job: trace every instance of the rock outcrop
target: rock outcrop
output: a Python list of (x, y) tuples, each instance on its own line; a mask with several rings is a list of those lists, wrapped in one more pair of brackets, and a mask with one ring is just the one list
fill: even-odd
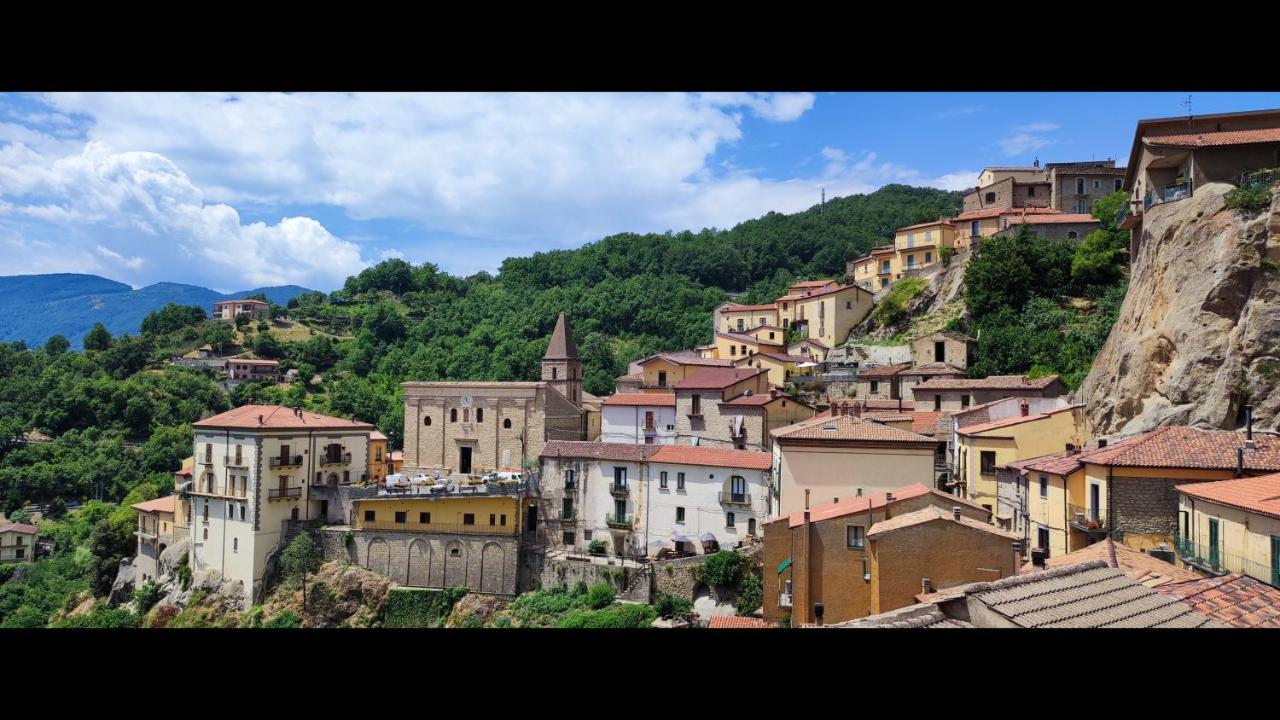
[(1242, 405), (1253, 403), (1257, 429), (1276, 428), (1280, 418), (1280, 334), (1280, 192), (1274, 193), (1270, 211), (1251, 218), (1224, 207), (1224, 197), (1232, 185), (1210, 184), (1197, 188), (1194, 197), (1146, 210), (1142, 240), (1133, 263), (1130, 285), (1116, 323), (1079, 391), (1096, 434), (1135, 433), (1170, 424), (1227, 429), (1240, 427)]
[[(946, 328), (951, 321), (968, 313), (963, 296), (964, 271), (970, 254), (966, 253), (954, 259), (947, 267), (922, 277), (926, 282), (925, 288), (905, 305), (902, 320), (880, 327), (870, 316), (852, 330), (850, 338), (874, 338), (883, 340), (903, 335), (909, 340)], [(883, 291), (877, 294), (883, 296)]]

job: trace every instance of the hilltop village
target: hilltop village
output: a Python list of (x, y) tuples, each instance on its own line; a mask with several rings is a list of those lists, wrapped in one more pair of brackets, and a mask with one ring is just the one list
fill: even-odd
[[(373, 424), (280, 405), (248, 404), (194, 422), (191, 453), (166, 496), (137, 504), (137, 551), (116, 580), (120, 588), (175, 581), (178, 570), (240, 611), (263, 603), (301, 537), (325, 559), (374, 572), (395, 588), (467, 593), (509, 604), (527, 593), (608, 585), (610, 603), (660, 608), (642, 619), (659, 627), (1279, 627), (1280, 607), (1280, 436), (1254, 428), (1251, 406), (1242, 403), (1240, 429), (1216, 430), (1171, 423), (1141, 433), (1096, 434), (1087, 405), (1055, 374), (973, 376), (977, 338), (946, 328), (886, 342), (862, 340), (855, 333), (897, 283), (961, 269), (990, 239), (1028, 230), (1044, 237), (1080, 240), (1099, 227), (1095, 204), (1118, 190), (1130, 196), (1118, 219), (1136, 258), (1148, 226), (1211, 183), (1240, 183), (1249, 169), (1280, 165), (1280, 112), (1200, 116), (1189, 131), (1184, 120), (1140, 122), (1127, 168), (1109, 159), (984, 168), (956, 216), (896, 229), (892, 241), (848, 261), (846, 277), (799, 280), (768, 304), (725, 302), (708, 317), (710, 342), (634, 358), (607, 397), (588, 394), (572, 316), (559, 312), (536, 381), (405, 382), (402, 450)], [(247, 356), (220, 358), (207, 346), (179, 363), (222, 363), (227, 383), (278, 377), (276, 362)], [(38, 541), (35, 525), (0, 526), (0, 562), (23, 562)], [(265, 322), (266, 304), (248, 298), (214, 305), (213, 318)]]

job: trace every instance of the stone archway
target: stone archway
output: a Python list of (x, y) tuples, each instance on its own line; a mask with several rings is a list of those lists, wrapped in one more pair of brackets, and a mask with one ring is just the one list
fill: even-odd
[(480, 584), (480, 591), (487, 593), (503, 593), (505, 570), (505, 550), (501, 545), (495, 542), (489, 542), (482, 548), (480, 570), (481, 575)]
[(406, 585), (418, 587), (430, 587), (430, 575), (431, 549), (428, 543), (422, 539), (415, 539), (410, 543), (407, 554)]
[(390, 547), (386, 540), (381, 538), (374, 538), (367, 544), (365, 568), (390, 577)]

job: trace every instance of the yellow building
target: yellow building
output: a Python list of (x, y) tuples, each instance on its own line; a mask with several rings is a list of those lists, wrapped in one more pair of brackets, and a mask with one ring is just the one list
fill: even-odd
[(727, 367), (732, 365), (732, 361), (692, 356), (681, 353), (660, 353), (639, 361), (641, 372), (641, 382), (634, 392), (648, 392), (671, 393), (674, 385), (692, 374), (709, 367)]
[(750, 367), (766, 369), (768, 373), (768, 380), (770, 384), (783, 388), (793, 376), (813, 374), (814, 362), (807, 356), (800, 356), (771, 352), (762, 352), (755, 355), (737, 359), (734, 365), (738, 367)]
[(1185, 563), (1214, 574), (1241, 573), (1280, 588), (1280, 473), (1261, 476), (1176, 486), (1179, 496), (1179, 528), (1176, 540), (1177, 554)]
[(355, 516), (355, 529), (367, 531), (386, 531), (516, 535), (519, 531), (521, 500), (517, 494), (468, 496), (462, 495), (435, 496), (431, 495), (378, 496), (374, 498), (354, 498)]
[(808, 357), (807, 358), (816, 363), (824, 362), (830, 347), (824, 343), (820, 341), (812, 339), (803, 339), (788, 345), (786, 351), (788, 355)]
[(717, 333), (723, 333), (744, 332), (750, 328), (767, 325), (780, 326), (776, 304), (745, 305), (733, 303), (724, 303), (715, 310), (716, 321), (714, 328)]
[(1021, 414), (1014, 416), (962, 428), (956, 431), (956, 479), (964, 496), (982, 505), (994, 514), (997, 503), (997, 467), (1017, 461), (1047, 455), (1069, 443), (1081, 446), (1088, 439), (1083, 405), (1074, 405), (1046, 412), (1031, 413), (1024, 402)]
[[(856, 285), (833, 287), (821, 290), (796, 301), (795, 323), (806, 322), (805, 336), (811, 340), (816, 340), (830, 347), (835, 347), (845, 342), (851, 329), (863, 320), (870, 312), (874, 304), (874, 293)], [(786, 347), (784, 338), (782, 346)]]
[(875, 247), (870, 252), (870, 257), (873, 261), (874, 275), (873, 287), (869, 288), (874, 292), (888, 287), (893, 281), (898, 272), (897, 265), (897, 251), (894, 245)]
[(387, 436), (379, 431), (375, 430), (370, 433), (369, 446), (369, 455), (368, 480), (373, 483), (382, 483), (389, 473), (388, 461), (389, 449)]
[(717, 333), (715, 337), (717, 359), (735, 361), (742, 357), (762, 352), (781, 352), (785, 347), (785, 340), (774, 342), (762, 341), (752, 336), (736, 333)]
[(846, 262), (846, 274), (852, 283), (872, 291), (876, 290), (876, 261), (870, 254)]
[(940, 248), (955, 248), (956, 227), (948, 219), (933, 222), (920, 224), (898, 229), (895, 234), (895, 279), (901, 277), (904, 273), (940, 262)]
[(1058, 557), (1083, 549), (1106, 534), (1099, 519), (1105, 517), (1100, 496), (1089, 497), (1080, 450), (1074, 447), (1066, 452), (1008, 463), (997, 469), (999, 502), (996, 511), (996, 521), (1002, 527), (1019, 533), (1026, 541), (1024, 546), (1028, 553), (1033, 549), (1047, 550), (1047, 557)]

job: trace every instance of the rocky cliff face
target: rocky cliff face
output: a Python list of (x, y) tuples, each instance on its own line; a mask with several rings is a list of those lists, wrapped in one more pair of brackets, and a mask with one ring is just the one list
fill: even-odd
[(1239, 427), (1243, 403), (1255, 405), (1255, 427), (1278, 429), (1280, 419), (1280, 289), (1280, 192), (1274, 193), (1270, 211), (1248, 218), (1224, 207), (1224, 196), (1233, 186), (1214, 183), (1197, 188), (1194, 198), (1148, 209), (1144, 221), (1144, 237), (1133, 263), (1130, 285), (1117, 321), (1079, 391), (1096, 434), (1135, 433), (1170, 424), (1229, 429)]
[(905, 313), (900, 321), (880, 327), (870, 316), (852, 330), (849, 337), (885, 339), (902, 336), (912, 339), (943, 329), (955, 318), (967, 315), (963, 294), (963, 282), (969, 254), (965, 254), (955, 259), (948, 267), (923, 277), (927, 284), (923, 291), (905, 305)]

